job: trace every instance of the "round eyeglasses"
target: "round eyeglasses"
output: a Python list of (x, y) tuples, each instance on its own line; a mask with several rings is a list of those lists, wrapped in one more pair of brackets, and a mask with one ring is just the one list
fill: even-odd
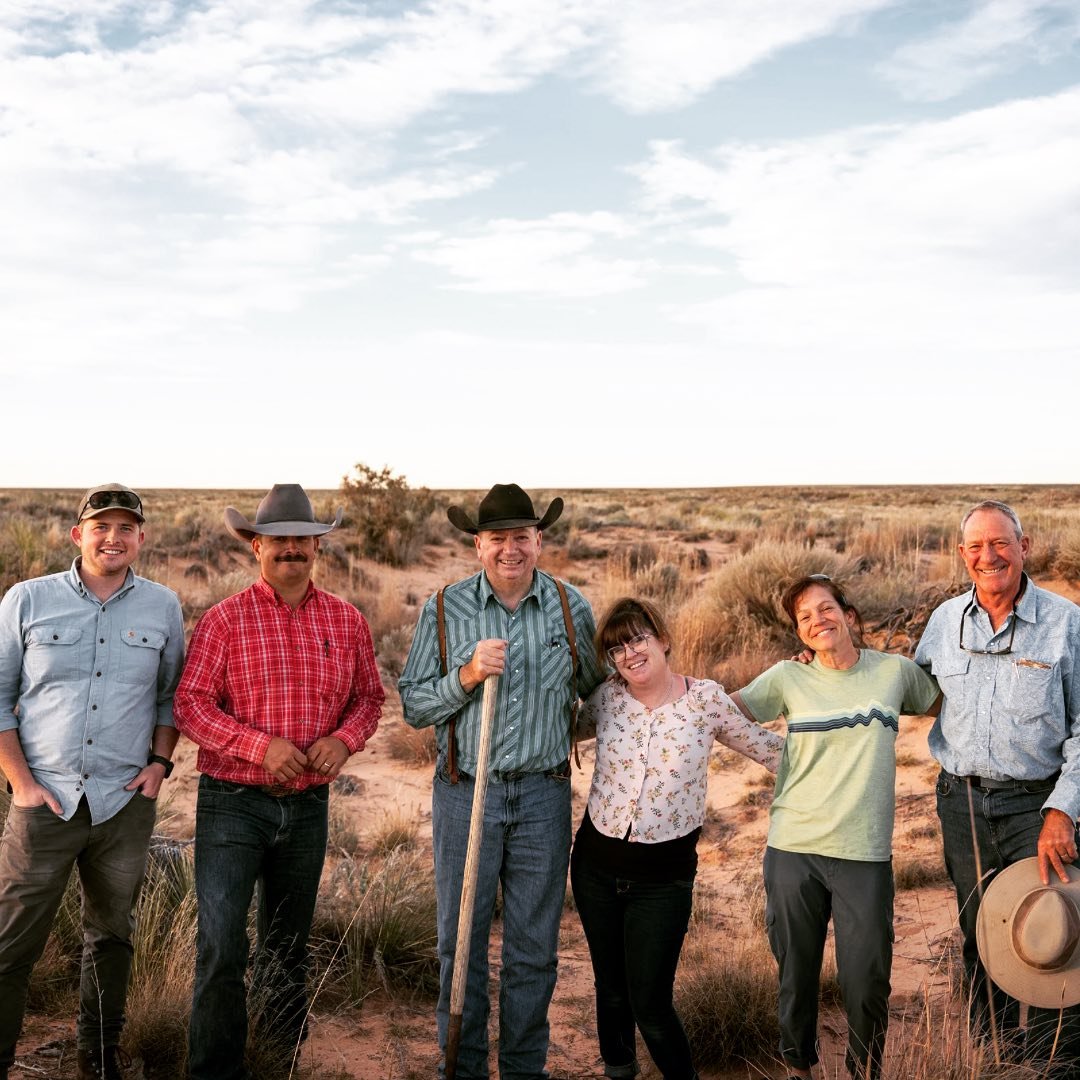
[(623, 643), (608, 649), (605, 653), (614, 665), (623, 663), (629, 653), (638, 654), (645, 651), (648, 642), (654, 635), (647, 633), (634, 636)]

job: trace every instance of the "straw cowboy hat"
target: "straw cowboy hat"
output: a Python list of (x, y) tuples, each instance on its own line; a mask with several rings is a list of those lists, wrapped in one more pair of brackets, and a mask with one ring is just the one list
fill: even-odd
[(1066, 864), (1069, 883), (1063, 885), (1053, 872), (1050, 885), (1045, 887), (1039, 878), (1037, 858), (1031, 857), (1006, 867), (988, 884), (977, 915), (977, 940), (980, 957), (991, 979), (1010, 995), (1027, 1004), (1049, 1008), (1060, 1008), (1080, 1004), (1080, 868)]
[(254, 535), (287, 536), (322, 536), (339, 526), (343, 519), (343, 508), (339, 507), (333, 523), (322, 523), (315, 521), (311, 501), (299, 484), (275, 484), (261, 501), (257, 509), (254, 523), (250, 522), (232, 506), (225, 509), (225, 524), (230, 534), (245, 542), (250, 542)]
[(562, 498), (553, 499), (543, 517), (537, 517), (530, 496), (517, 484), (495, 484), (480, 502), (476, 522), (471, 519), (462, 507), (454, 505), (448, 508), (447, 517), (454, 526), (460, 530), (475, 535), (482, 530), (501, 530), (535, 526), (542, 532), (560, 517), (564, 504)]

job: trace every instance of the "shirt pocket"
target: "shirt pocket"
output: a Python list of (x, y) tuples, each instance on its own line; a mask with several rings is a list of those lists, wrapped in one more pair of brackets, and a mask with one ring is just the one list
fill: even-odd
[(541, 689), (546, 692), (563, 692), (569, 697), (572, 662), (568, 642), (563, 638), (556, 638), (542, 646), (543, 650), (540, 673)]
[(962, 712), (965, 706), (965, 690), (970, 664), (970, 658), (964, 654), (934, 661), (932, 673), (937, 679), (947, 707), (950, 712)]
[(47, 624), (29, 630), (24, 659), (24, 666), (29, 683), (71, 681), (84, 677), (82, 630)]
[(1037, 721), (1054, 712), (1055, 692), (1059, 682), (1054, 665), (1050, 664), (1043, 667), (1030, 666), (1032, 662), (1018, 663), (1014, 661), (1006, 675), (1005, 702), (1010, 713), (1015, 720), (1022, 723)]
[(165, 645), (165, 635), (160, 631), (135, 627), (128, 627), (121, 630), (120, 636), (123, 647), (120, 651), (117, 678), (119, 682), (133, 684), (156, 684), (161, 655)]
[(317, 644), (316, 685), (321, 698), (333, 709), (340, 708), (348, 698), (351, 687), (355, 646), (350, 643), (328, 636)]

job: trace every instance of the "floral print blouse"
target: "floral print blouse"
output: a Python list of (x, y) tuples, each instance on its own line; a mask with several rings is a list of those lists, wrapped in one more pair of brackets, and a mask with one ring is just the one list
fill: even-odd
[(589, 817), (600, 834), (642, 843), (656, 843), (684, 836), (703, 824), (706, 801), (709, 755), (714, 739), (753, 759), (775, 773), (785, 740), (743, 716), (719, 684), (711, 680), (692, 681), (687, 691), (675, 701), (651, 710), (641, 703), (613, 676), (598, 687), (583, 707), (579, 721), (583, 738), (596, 731), (596, 762), (588, 802)]

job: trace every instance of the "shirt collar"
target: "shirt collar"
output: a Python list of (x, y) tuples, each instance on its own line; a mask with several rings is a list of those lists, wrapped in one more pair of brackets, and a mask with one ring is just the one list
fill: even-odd
[[(1037, 608), (1036, 589), (1025, 571), (1022, 575), (1023, 588), (1020, 596), (1013, 608), (1013, 613), (1018, 618), (1033, 625), (1037, 620)], [(986, 612), (979, 602), (976, 589), (973, 583), (970, 593), (970, 601), (967, 610), (973, 617), (979, 612)]]
[[(479, 595), (482, 608), (486, 606), (493, 597), (498, 603), (498, 599), (488, 579), (485, 571), (481, 571), (479, 578)], [(531, 597), (540, 603), (541, 599), (540, 590), (540, 573), (534, 569), (531, 587), (523, 597), (522, 602)]]
[[(252, 587), (266, 600), (277, 605), (289, 606), (272, 587), (266, 582), (264, 578), (260, 575)], [(307, 589), (297, 609), (304, 607), (315, 595), (318, 591), (313, 583), (309, 580)]]
[[(68, 575), (68, 580), (71, 585), (80, 596), (97, 599), (96, 595), (86, 587), (80, 573), (82, 555), (78, 555), (74, 559)], [(125, 592), (134, 587), (135, 576), (130, 566), (127, 571), (123, 585), (107, 598), (109, 603)]]

